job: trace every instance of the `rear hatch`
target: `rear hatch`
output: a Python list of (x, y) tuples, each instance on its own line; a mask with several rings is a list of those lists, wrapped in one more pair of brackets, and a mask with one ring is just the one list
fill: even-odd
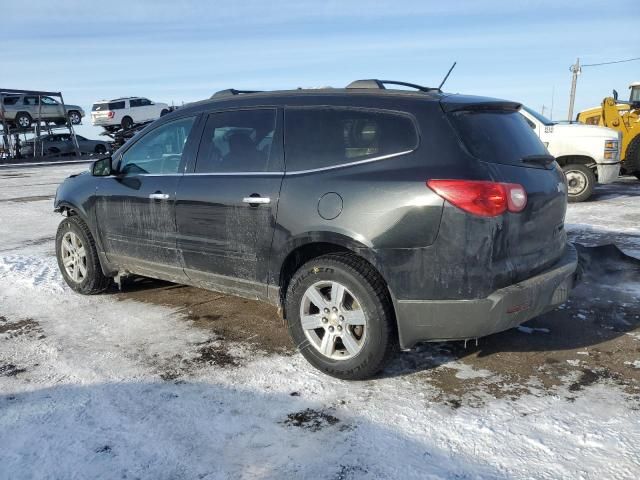
[(92, 105), (92, 109), (91, 114), (93, 124), (97, 121), (104, 121), (114, 117), (111, 108), (112, 105), (108, 102), (99, 102)]
[(505, 212), (502, 228), (494, 239), (493, 254), (493, 265), (504, 265), (512, 282), (519, 281), (532, 276), (551, 265), (561, 257), (565, 250), (566, 236), (564, 221), (567, 206), (566, 185), (564, 174), (535, 133), (518, 112), (519, 104), (511, 102), (457, 96), (443, 98), (442, 105), (468, 153), (478, 162), (485, 166), (492, 181), (522, 184), (527, 194), (528, 200), (525, 209), (518, 213)]

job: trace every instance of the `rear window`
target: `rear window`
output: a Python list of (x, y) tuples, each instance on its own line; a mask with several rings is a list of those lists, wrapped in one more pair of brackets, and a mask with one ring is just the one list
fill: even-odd
[(416, 147), (418, 142), (418, 135), (411, 117), (396, 113), (344, 108), (287, 108), (285, 122), (285, 142), (287, 170), (291, 171), (321, 168), (411, 151)]
[(527, 156), (538, 155), (550, 155), (544, 145), (520, 113), (513, 111), (465, 111), (452, 113), (453, 122), (469, 152), (478, 159), (487, 162), (523, 166), (522, 159)]

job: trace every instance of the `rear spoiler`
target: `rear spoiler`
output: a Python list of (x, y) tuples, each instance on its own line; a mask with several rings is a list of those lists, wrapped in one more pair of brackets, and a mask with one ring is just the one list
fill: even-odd
[(482, 111), (487, 110), (518, 111), (522, 107), (521, 103), (487, 97), (454, 95), (447, 95), (439, 101), (444, 112), (469, 111)]

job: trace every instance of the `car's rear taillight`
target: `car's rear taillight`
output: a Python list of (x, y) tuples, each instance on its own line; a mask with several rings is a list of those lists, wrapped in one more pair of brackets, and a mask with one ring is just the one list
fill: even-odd
[(108, 118), (111, 119), (114, 117), (115, 113), (114, 111), (108, 111), (107, 114)]
[(429, 188), (449, 202), (467, 212), (480, 216), (491, 217), (500, 215), (506, 211), (517, 213), (523, 210), (527, 203), (527, 193), (520, 184), (503, 183), (487, 181), (463, 180), (430, 180), (425, 183)]

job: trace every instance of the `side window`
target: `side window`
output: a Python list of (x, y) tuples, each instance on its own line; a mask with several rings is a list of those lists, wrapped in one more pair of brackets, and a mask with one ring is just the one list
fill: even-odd
[(216, 113), (209, 115), (200, 146), (196, 167), (197, 173), (252, 172), (260, 172), (273, 170), (274, 164), (273, 158), (276, 154), (273, 147), (273, 142), (276, 123), (276, 109), (256, 109)]
[(38, 103), (38, 97), (34, 96), (25, 96), (23, 99), (23, 104), (26, 105), (37, 105)]
[(125, 109), (125, 102), (123, 101), (119, 101), (117, 102), (113, 102), (109, 103), (108, 109), (111, 110)]
[(196, 117), (187, 117), (165, 124), (147, 133), (130, 147), (122, 156), (119, 171), (124, 174), (174, 174), (178, 172), (184, 147)]
[(139, 99), (139, 106), (147, 106), (151, 105), (151, 101), (147, 99)]
[(54, 98), (48, 97), (42, 97), (42, 103), (45, 105), (58, 105), (58, 102), (53, 99)]
[(285, 115), (285, 138), (287, 171), (314, 169), (338, 165), (412, 150), (417, 146), (418, 136), (413, 122), (408, 116), (396, 113), (344, 108), (301, 108), (287, 108)]
[(132, 99), (134, 100), (130, 100), (130, 107), (137, 107), (142, 106), (142, 101), (139, 99)]

